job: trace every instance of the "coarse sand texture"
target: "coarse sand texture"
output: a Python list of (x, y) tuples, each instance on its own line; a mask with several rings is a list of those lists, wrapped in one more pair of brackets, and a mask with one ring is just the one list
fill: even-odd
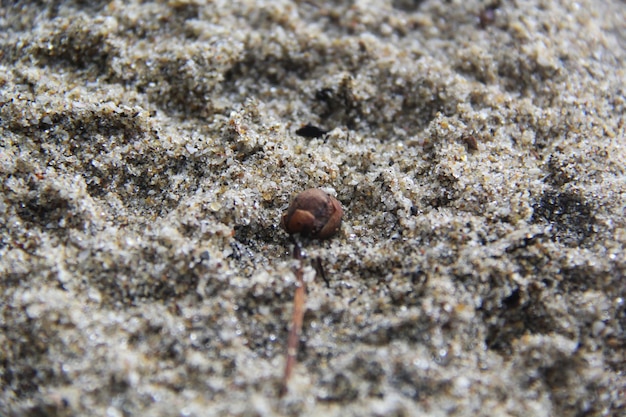
[[(423, 0), (111, 0), (1, 1), (0, 6), (0, 417), (418, 416), (551, 417), (625, 416), (626, 410), (626, 2), (622, 0)], [(281, 219), (298, 193), (314, 187), (331, 197), (325, 216), (340, 224), (302, 238), (302, 264)], [(306, 288), (302, 328), (286, 393), (281, 394), (296, 288)], [(302, 226), (290, 217), (289, 231)]]

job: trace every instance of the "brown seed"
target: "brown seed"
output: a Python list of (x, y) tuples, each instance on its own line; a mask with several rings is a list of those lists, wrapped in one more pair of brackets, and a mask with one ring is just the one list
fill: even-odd
[(308, 189), (297, 195), (290, 205), (287, 211), (282, 217), (281, 222), (281, 226), (290, 234), (298, 233), (304, 236), (319, 239), (325, 239), (331, 237), (340, 229), (343, 210), (338, 200), (319, 189)]

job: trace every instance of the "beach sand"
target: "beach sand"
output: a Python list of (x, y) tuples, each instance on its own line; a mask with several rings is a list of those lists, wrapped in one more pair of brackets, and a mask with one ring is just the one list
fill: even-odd
[[(617, 0), (547, 1), (252, 1), (242, 0), (100, 1), (2, 2), (0, 17), (0, 416), (33, 416), (616, 416), (626, 414), (626, 2)], [(339, 199), (345, 211), (341, 233), (326, 241), (302, 241), (307, 298), (297, 363), (285, 397), (280, 396), (296, 282), (292, 240), (278, 225), (292, 197), (306, 188), (322, 188)]]

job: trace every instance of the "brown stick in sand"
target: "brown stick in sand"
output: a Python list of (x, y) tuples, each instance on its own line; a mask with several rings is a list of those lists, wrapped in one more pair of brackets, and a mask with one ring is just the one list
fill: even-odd
[(297, 361), (297, 357), (299, 341), (302, 329), (305, 306), (305, 285), (303, 275), (303, 266), (301, 250), (299, 243), (295, 242), (293, 255), (299, 262), (295, 272), (296, 278), (296, 287), (294, 296), (292, 322), (287, 343), (287, 353), (285, 369), (280, 394), (282, 396), (286, 394), (288, 390), (288, 383), (294, 367)]

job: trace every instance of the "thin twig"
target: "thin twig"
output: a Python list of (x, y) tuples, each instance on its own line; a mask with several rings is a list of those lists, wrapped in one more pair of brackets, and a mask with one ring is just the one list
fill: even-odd
[(285, 368), (280, 395), (282, 396), (286, 394), (288, 390), (288, 383), (294, 367), (296, 363), (299, 341), (302, 329), (303, 319), (305, 307), (305, 285), (303, 277), (303, 267), (301, 249), (299, 244), (296, 240), (294, 247), (293, 257), (300, 262), (295, 270), (296, 280), (296, 287), (294, 295), (292, 321), (287, 343), (287, 355)]

